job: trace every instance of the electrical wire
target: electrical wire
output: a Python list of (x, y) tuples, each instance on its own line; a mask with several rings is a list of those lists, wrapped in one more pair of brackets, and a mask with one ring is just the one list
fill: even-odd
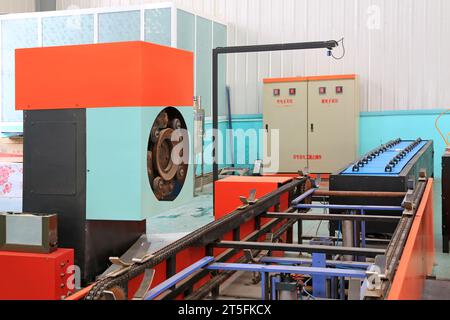
[(342, 38), (338, 41), (337, 42), (337, 43), (341, 43), (342, 45), (342, 49), (343, 51), (341, 56), (340, 57), (336, 57), (333, 53), (333, 51), (331, 51), (331, 56), (336, 60), (340, 60), (344, 58), (346, 54), (346, 52), (344, 42), (344, 37)]
[(302, 292), (306, 294), (308, 298), (313, 299), (311, 300), (315, 300), (317, 299), (304, 288), (306, 287), (303, 287), (302, 290)]

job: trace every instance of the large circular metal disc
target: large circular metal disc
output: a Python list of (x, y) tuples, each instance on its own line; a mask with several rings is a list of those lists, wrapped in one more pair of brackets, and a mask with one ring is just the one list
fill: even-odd
[(178, 170), (178, 165), (175, 165), (172, 160), (172, 151), (175, 144), (171, 141), (173, 130), (169, 128), (161, 131), (155, 147), (156, 147), (154, 160), (159, 174), (164, 181), (169, 181), (173, 179), (176, 175)]

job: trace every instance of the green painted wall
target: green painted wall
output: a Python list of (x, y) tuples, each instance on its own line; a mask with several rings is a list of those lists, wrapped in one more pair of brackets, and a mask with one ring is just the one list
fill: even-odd
[[(441, 159), (445, 149), (445, 144), (435, 127), (435, 122), (437, 118), (444, 110), (428, 110), (426, 111), (407, 111), (385, 112), (361, 113), (360, 120), (359, 153), (362, 155), (382, 144), (395, 138), (410, 139), (415, 139), (419, 137), (425, 140), (434, 140), (435, 160), (434, 167), (436, 179), (441, 177)], [(262, 129), (262, 115), (233, 116), (233, 129), (241, 129), (246, 130), (250, 128), (258, 129)], [(440, 124), (441, 129), (445, 134), (450, 132), (450, 115), (441, 119)], [(225, 131), (227, 127), (226, 119), (219, 122), (221, 130)], [(262, 147), (258, 145), (258, 157), (262, 158)], [(250, 148), (247, 144), (245, 151), (249, 153)], [(230, 151), (225, 151), (229, 158)], [(248, 164), (251, 165), (253, 162), (249, 160)], [(235, 154), (238, 152), (235, 145)], [(207, 128), (212, 125), (208, 124)]]
[[(403, 139), (414, 139), (419, 137), (425, 140), (434, 140), (435, 160), (434, 169), (436, 178), (441, 178), (441, 159), (445, 149), (445, 143), (435, 127), (435, 122), (442, 110), (431, 110), (429, 111), (406, 111), (390, 112), (362, 113), (360, 123), (360, 153), (364, 154), (384, 142), (400, 137)], [(450, 132), (450, 115), (440, 120), (440, 125), (442, 132)]]

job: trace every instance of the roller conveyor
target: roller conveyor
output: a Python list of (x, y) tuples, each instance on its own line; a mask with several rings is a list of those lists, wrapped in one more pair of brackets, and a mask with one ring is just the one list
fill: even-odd
[[(433, 141), (427, 141), (419, 138), (415, 140), (403, 140), (399, 139), (393, 140), (369, 152), (353, 163), (330, 176), (330, 191), (337, 192), (347, 191), (360, 192), (392, 192), (399, 193), (408, 191), (408, 184), (417, 183), (420, 171), (424, 170), (429, 177), (434, 177), (434, 154)], [(373, 204), (387, 206), (395, 205), (401, 197), (400, 194), (397, 198), (383, 197), (373, 200), (369, 198), (354, 197), (330, 197), (330, 203), (336, 205), (344, 205), (357, 203), (361, 205)], [(394, 231), (396, 227), (397, 223), (381, 224), (377, 222), (371, 222), (367, 224), (367, 232), (371, 234), (384, 234), (391, 235)], [(338, 229), (338, 224), (334, 222), (330, 224), (330, 234), (333, 236)], [(379, 212), (373, 212), (369, 214), (379, 215)], [(339, 213), (334, 210), (333, 213)]]

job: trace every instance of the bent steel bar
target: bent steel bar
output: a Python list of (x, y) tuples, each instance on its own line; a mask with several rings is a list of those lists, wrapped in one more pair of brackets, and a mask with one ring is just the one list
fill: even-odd
[(348, 220), (355, 221), (398, 221), (402, 218), (399, 216), (379, 216), (373, 215), (374, 216), (363, 215), (356, 215), (334, 214), (306, 214), (284, 213), (268, 213), (261, 216), (264, 218), (275, 218), (292, 219), (296, 219), (306, 221), (306, 220), (313, 221), (344, 221)]
[(317, 205), (303, 204), (299, 204), (301, 205), (296, 205), (295, 208), (300, 209), (325, 209), (348, 210), (352, 210), (359, 211), (363, 210), (368, 211), (404, 211), (404, 208), (400, 206), (369, 206), (347, 205)]
[(214, 244), (215, 247), (220, 248), (248, 249), (259, 250), (279, 251), (296, 252), (321, 253), (332, 254), (338, 254), (373, 257), (385, 254), (385, 250), (381, 249), (369, 248), (345, 247), (332, 246), (310, 245), (304, 245), (280, 243), (267, 243), (230, 241), (222, 241)]
[(250, 272), (273, 273), (306, 274), (312, 276), (319, 276), (317, 275), (333, 277), (346, 277), (364, 279), (367, 273), (363, 270), (342, 269), (328, 268), (307, 267), (297, 266), (284, 266), (274, 265), (252, 264), (223, 263), (213, 263), (205, 268), (209, 270), (222, 271), (231, 271), (229, 270), (238, 271)]
[(152, 300), (154, 299), (166, 291), (171, 288), (179, 282), (187, 278), (193, 274), (197, 271), (214, 261), (214, 258), (208, 256), (191, 265), (183, 270), (172, 277), (168, 279), (149, 291), (145, 296), (143, 300)]

